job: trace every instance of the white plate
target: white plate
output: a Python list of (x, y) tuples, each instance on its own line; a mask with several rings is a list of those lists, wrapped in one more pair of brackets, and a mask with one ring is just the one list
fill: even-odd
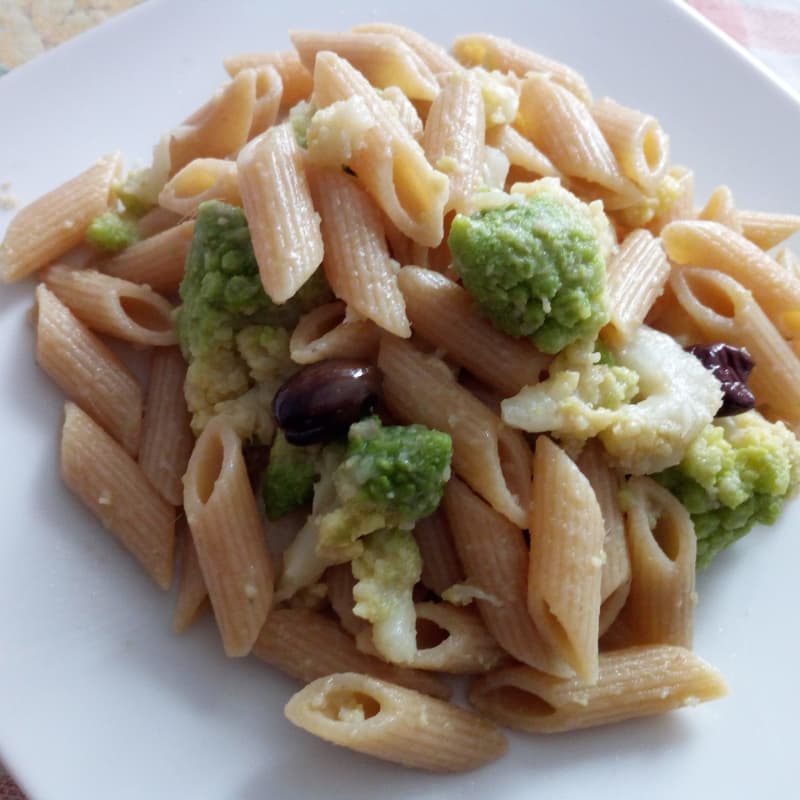
[[(796, 504), (772, 530), (760, 530), (728, 552), (700, 580), (696, 648), (730, 679), (730, 699), (658, 719), (552, 738), (513, 736), (509, 756), (492, 767), (464, 777), (431, 777), (374, 762), (316, 741), (283, 720), (282, 709), (295, 684), (253, 661), (225, 660), (209, 622), (178, 638), (168, 632), (173, 598), (161, 594), (57, 481), (57, 442), (62, 399), (33, 364), (31, 330), (25, 319), (31, 288), (27, 285), (0, 290), (0, 737), (1, 756), (35, 800), (131, 800), (192, 797), (196, 800), (364, 798), (582, 798), (588, 796), (632, 798), (790, 796), (796, 758), (797, 670), (800, 659), (796, 597), (800, 510)], [(798, 211), (800, 110), (796, 100), (679, 5), (668, 2), (495, 0), (452, 8), (420, 0), (399, 3), (315, 0), (289, 4), (184, 0), (152, 1), (0, 79), (0, 183), (8, 181), (24, 203), (81, 170), (99, 154), (116, 149), (144, 160), (160, 133), (192, 111), (224, 78), (220, 59), (231, 52), (285, 47), (288, 27), (341, 29), (364, 19), (394, 19), (448, 42), (455, 34), (484, 29), (514, 37), (583, 71), (597, 96), (605, 94), (658, 114), (672, 138), (674, 160), (696, 167), (700, 198), (719, 182), (729, 183), (741, 207)], [(11, 215), (1, 212), (0, 232)]]

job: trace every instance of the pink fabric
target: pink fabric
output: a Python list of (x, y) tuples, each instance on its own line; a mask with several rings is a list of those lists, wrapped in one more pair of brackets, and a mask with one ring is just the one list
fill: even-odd
[[(702, 0), (685, 0), (714, 24), (763, 61), (785, 81), (800, 92), (800, 0)], [(2, 765), (0, 765), (0, 800), (26, 800), (25, 796), (7, 775), (2, 776)]]

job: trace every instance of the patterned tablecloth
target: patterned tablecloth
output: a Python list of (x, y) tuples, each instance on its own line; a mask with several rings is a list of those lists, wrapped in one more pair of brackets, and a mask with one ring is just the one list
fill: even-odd
[[(688, 0), (689, 4), (748, 50), (795, 90), (800, 92), (800, 0)], [(0, 0), (0, 72), (5, 71), (137, 4), (141, 0)], [(0, 800), (26, 800), (24, 796), (0, 765)]]

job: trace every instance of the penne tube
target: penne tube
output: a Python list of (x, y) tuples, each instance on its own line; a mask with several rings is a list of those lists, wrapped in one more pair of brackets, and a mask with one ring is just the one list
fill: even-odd
[(440, 509), (432, 515), (419, 520), (414, 527), (414, 534), (422, 559), (422, 584), (440, 596), (447, 589), (464, 581), (465, 574), (454, 545), (453, 538), (444, 512)]
[[(308, 134), (309, 156), (321, 165), (339, 168), (344, 162), (358, 175), (360, 181), (382, 209), (402, 232), (424, 246), (436, 247), (443, 239), (443, 214), (449, 191), (449, 179), (429, 164), (421, 147), (408, 131), (391, 103), (381, 99), (366, 79), (346, 61), (329, 52), (323, 52), (317, 57), (314, 74), (314, 104), (326, 111), (315, 114)], [(346, 137), (330, 123), (334, 118), (344, 129)], [(347, 102), (329, 111), (327, 107), (339, 101)]]
[(667, 256), (676, 264), (700, 267), (725, 273), (751, 292), (758, 304), (786, 337), (796, 335), (798, 331), (783, 322), (782, 315), (800, 308), (800, 279), (787, 273), (776, 261), (754, 244), (719, 223), (700, 221), (677, 221), (664, 228), (661, 237)]
[(251, 128), (256, 94), (256, 72), (251, 69), (244, 69), (236, 74), (232, 80), (217, 91), (209, 101), (168, 134), (169, 176), (174, 175), (191, 161), (198, 158), (223, 158), (237, 153), (246, 142)]
[(351, 636), (356, 637), (368, 624), (364, 619), (356, 616), (353, 611), (355, 603), (353, 595), (353, 588), (356, 582), (349, 562), (329, 567), (325, 573), (324, 579), (328, 592), (328, 599), (332, 608), (338, 617), (340, 626)]
[(234, 77), (240, 72), (247, 69), (254, 69), (258, 70), (268, 67), (274, 68), (281, 79), (282, 91), (280, 106), (284, 110), (293, 106), (301, 100), (307, 99), (311, 94), (313, 83), (312, 74), (301, 62), (297, 53), (293, 51), (243, 54), (225, 58), (223, 64), (230, 77)]
[(625, 532), (625, 524), (619, 500), (621, 484), (620, 475), (608, 465), (603, 449), (597, 441), (590, 441), (584, 447), (577, 461), (578, 466), (593, 487), (604, 521), (603, 558), (600, 597), (601, 603), (599, 617), (599, 637), (603, 635), (612, 625), (625, 603), (630, 592), (631, 570)]
[(439, 89), (435, 76), (416, 52), (399, 38), (389, 33), (362, 32), (334, 33), (307, 31), (292, 31), (290, 37), (302, 62), (309, 70), (313, 70), (317, 54), (322, 51), (333, 52), (348, 62), (374, 86), (381, 89), (396, 85), (409, 99), (432, 100), (437, 96)]
[(800, 216), (791, 214), (745, 210), (737, 210), (735, 214), (736, 220), (743, 236), (765, 251), (771, 249), (800, 231)]
[(208, 592), (205, 583), (196, 549), (184, 517), (181, 517), (181, 526), (183, 530), (180, 547), (182, 552), (181, 557), (181, 567), (178, 585), (175, 608), (172, 621), (172, 628), (175, 633), (181, 633), (188, 629), (195, 620), (200, 617), (209, 606)]
[(432, 344), (446, 352), (448, 357), (462, 366), (486, 384), (497, 389), (503, 397), (513, 396), (525, 386), (537, 383), (542, 372), (550, 362), (550, 357), (542, 353), (528, 340), (513, 338), (498, 330), (479, 313), (467, 291), (455, 282), (434, 271), (415, 267), (406, 267), (399, 272), (398, 283), (406, 301), (406, 310), (415, 332)]
[(531, 173), (536, 176), (549, 176), (558, 177), (560, 173), (550, 160), (529, 140), (524, 137), (513, 127), (509, 123), (490, 127), (486, 132), (486, 144), (498, 149), (506, 156), (512, 168), (516, 167), (527, 173)]
[(737, 281), (722, 272), (694, 267), (683, 267), (672, 276), (671, 285), (678, 302), (708, 341), (722, 341), (748, 350), (755, 364), (747, 383), (756, 397), (757, 405), (769, 405), (780, 415), (793, 422), (800, 418), (800, 361), (751, 293)]
[(529, 555), (521, 530), (489, 506), (457, 478), (452, 478), (446, 487), (443, 502), (444, 510), (453, 536), (453, 540), (470, 585), (475, 586), (495, 598), (497, 603), (478, 597), (475, 602), (487, 629), (501, 646), (514, 658), (551, 674), (567, 676), (573, 672), (568, 665), (551, 652), (528, 612), (527, 603), (527, 578)]
[(630, 182), (623, 175), (613, 153), (588, 108), (572, 93), (547, 76), (533, 74), (524, 79), (521, 88), (519, 114), (516, 124), (527, 138), (548, 157), (562, 174), (598, 185), (616, 194), (624, 194), (630, 189)]
[(102, 524), (139, 562), (162, 589), (168, 589), (171, 583), (173, 562), (175, 511), (154, 489), (131, 456), (88, 415), (72, 403), (66, 403), (61, 442), (61, 471), (64, 482), (92, 512)]
[(238, 183), (238, 172), (236, 163), (228, 160), (209, 158), (199, 158), (191, 161), (174, 175), (165, 185), (161, 191), (158, 198), (160, 206), (183, 216), (191, 216), (195, 214), (199, 205), (203, 202), (214, 199), (233, 205), (242, 206)]
[(528, 574), (527, 606), (534, 623), (551, 650), (572, 667), (585, 684), (595, 683), (598, 675), (598, 635), (605, 528), (601, 510), (591, 484), (565, 452), (546, 436), (539, 436), (535, 447), (530, 515), (530, 552)]
[(603, 338), (616, 348), (626, 344), (644, 321), (657, 299), (663, 292), (670, 273), (670, 265), (663, 250), (660, 240), (644, 229), (637, 229), (630, 233), (607, 262), (607, 294), (610, 313), (609, 322), (603, 330)]
[(284, 124), (270, 129), (245, 147), (238, 156), (239, 186), (264, 289), (274, 302), (280, 304), (293, 297), (322, 262), (323, 245), (318, 214), (314, 210), (304, 169), (302, 153), (290, 125)]
[(456, 38), (453, 47), (453, 52), (457, 60), (468, 67), (481, 66), (488, 70), (510, 71), (522, 78), (531, 72), (548, 74), (558, 84), (571, 92), (584, 104), (591, 103), (591, 95), (585, 80), (576, 72), (566, 65), (520, 46), (510, 40), (486, 34), (471, 34)]
[(635, 109), (624, 106), (607, 97), (603, 97), (592, 105), (591, 112), (619, 164), (623, 174), (647, 194), (653, 194), (666, 173), (669, 159), (669, 139), (656, 119)]
[(112, 436), (130, 455), (135, 456), (139, 446), (142, 411), (142, 394), (138, 382), (117, 357), (52, 293), (41, 283), (36, 291), (37, 309), (36, 334), (36, 359), (39, 365), (67, 396), (79, 406)]
[(309, 364), (332, 358), (343, 358), (373, 360), (377, 354), (380, 337), (380, 329), (371, 321), (349, 312), (345, 303), (340, 301), (334, 301), (311, 310), (300, 318), (290, 337), (289, 349), (291, 360), (298, 364)]
[(53, 265), (42, 274), (48, 289), (58, 298), (85, 324), (91, 329), (134, 344), (153, 346), (168, 346), (178, 343), (173, 321), (173, 308), (167, 300), (146, 286), (117, 278), (92, 270), (75, 270), (59, 265)]
[(468, 210), (473, 194), (484, 184), (485, 159), (484, 155), (486, 130), (484, 103), (481, 87), (476, 78), (467, 71), (452, 73), (445, 81), (441, 91), (432, 104), (425, 125), (422, 141), (422, 145), (429, 162), (449, 177), (449, 195), (445, 211), (463, 212)]
[[(144, 214), (137, 222), (137, 231), (141, 240), (148, 239), (170, 228), (177, 226), (182, 220), (182, 215), (159, 206), (156, 206)], [(128, 245), (130, 246), (121, 252), (126, 253), (133, 245)]]
[(184, 275), (186, 257), (188, 253), (194, 229), (194, 220), (187, 220), (128, 247), (121, 253), (99, 265), (103, 272), (117, 278), (150, 286), (153, 290), (165, 294), (176, 293)]
[(266, 544), (262, 522), (250, 486), (240, 440), (228, 422), (223, 417), (216, 417), (209, 422), (195, 444), (184, 479), (184, 508), (225, 650), (227, 656), (242, 656), (249, 653), (270, 609), (273, 589), (273, 568)]
[(461, 65), (447, 53), (444, 48), (413, 30), (396, 24), (376, 22), (356, 25), (351, 29), (356, 33), (373, 33), (388, 34), (396, 37), (408, 45), (437, 77), (443, 77), (461, 69)]
[(325, 254), (323, 269), (334, 294), (360, 315), (373, 322), (379, 327), (401, 337), (410, 337), (410, 326), (406, 315), (403, 297), (397, 285), (398, 266), (390, 257), (379, 211), (368, 195), (349, 177), (338, 169), (311, 167), (309, 171), (309, 180), (315, 205), (322, 219), (321, 227)]
[(796, 277), (800, 278), (800, 260), (793, 250), (787, 247), (783, 247), (775, 253), (774, 258), (786, 271), (792, 274)]
[(21, 209), (11, 221), (0, 245), (0, 279), (4, 284), (20, 280), (62, 256), (83, 241), (88, 227), (95, 217), (108, 210), (112, 199), (112, 186), (121, 168), (121, 156), (116, 153), (100, 159), (90, 168)]
[(492, 723), (458, 707), (372, 677), (353, 673), (340, 673), (314, 681), (292, 697), (285, 707), (286, 718), (300, 728), (332, 743), (405, 766), (437, 772), (461, 772), (475, 769), (499, 758), (507, 748), (506, 738)]
[(253, 647), (253, 652), (256, 657), (299, 681), (306, 683), (339, 672), (358, 672), (436, 697), (446, 699), (451, 695), (450, 687), (437, 677), (418, 670), (393, 665), (359, 651), (353, 639), (344, 632), (334, 620), (322, 614), (305, 609), (275, 609), (268, 617)]
[(251, 125), (248, 134), (248, 141), (263, 133), (276, 122), (280, 111), (283, 92), (283, 81), (277, 69), (272, 65), (266, 64), (255, 69), (255, 98)]
[(178, 347), (156, 349), (152, 352), (150, 373), (144, 413), (138, 461), (141, 468), (152, 484), (168, 502), (175, 506), (181, 506), (183, 502), (183, 490), (182, 481), (194, 443), (184, 396), (186, 365)]
[(727, 694), (727, 686), (719, 672), (690, 651), (677, 646), (656, 645), (621, 649), (602, 654), (599, 661), (598, 683), (588, 687), (576, 679), (559, 680), (527, 666), (506, 667), (478, 679), (469, 690), (469, 702), (482, 713), (508, 727), (532, 733), (555, 733), (615, 723), (625, 720), (657, 714), (721, 698)]
[(724, 225), (737, 233), (741, 233), (741, 226), (738, 220), (734, 199), (729, 186), (722, 185), (715, 188), (705, 206), (699, 212), (697, 216), (699, 220), (714, 222)]
[(385, 403), (392, 414), (404, 423), (416, 422), (449, 434), (453, 440), (453, 469), (478, 493), (519, 528), (527, 525), (527, 506), (530, 493), (530, 450), (522, 434), (504, 425), (501, 420), (468, 391), (457, 383), (446, 365), (439, 358), (423, 354), (412, 345), (395, 338), (383, 337), (377, 362), (384, 375), (383, 391)]
[(692, 647), (694, 609), (696, 604), (695, 583), (695, 567), (697, 543), (693, 524), (688, 512), (670, 492), (649, 478), (637, 476), (628, 480), (626, 487), (626, 525), (631, 567), (631, 583), (630, 592), (624, 611), (625, 620), (637, 636), (637, 644), (667, 644)]

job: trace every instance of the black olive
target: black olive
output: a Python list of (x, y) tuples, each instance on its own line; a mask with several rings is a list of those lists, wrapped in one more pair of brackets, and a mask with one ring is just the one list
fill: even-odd
[(285, 382), (276, 394), (273, 403), (273, 411), (278, 424), (283, 430), (288, 442), (295, 445), (305, 445), (329, 441), (346, 432), (350, 425), (374, 412), (379, 400), (381, 388), (381, 374), (377, 367), (346, 359), (331, 359), (304, 367)]
[(754, 366), (754, 361), (746, 349), (723, 343), (715, 343), (708, 345), (695, 345), (685, 348), (690, 352), (720, 381), (723, 391), (723, 404), (716, 416), (728, 416), (742, 413), (755, 407), (755, 398), (747, 384), (748, 377)]

